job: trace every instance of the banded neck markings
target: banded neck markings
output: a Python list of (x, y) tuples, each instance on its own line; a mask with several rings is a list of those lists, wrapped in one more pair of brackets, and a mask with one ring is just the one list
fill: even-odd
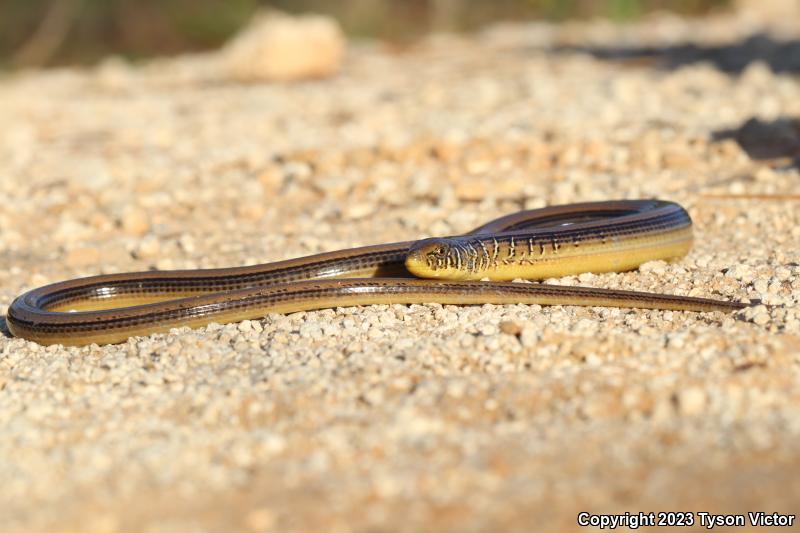
[(472, 242), (468, 240), (466, 242), (466, 246), (469, 250), (469, 255), (470, 259), (469, 264), (469, 269), (471, 273), (475, 273), (480, 269), (482, 269), (482, 257), (477, 250)]
[(491, 265), (491, 261), (489, 251), (485, 244), (483, 240), (479, 239), (477, 241), (482, 249), (484, 261), (482, 269), (488, 269)]
[(510, 236), (509, 244), (506, 257), (503, 260), (503, 264), (507, 265), (513, 262), (516, 254), (516, 249), (514, 236)]

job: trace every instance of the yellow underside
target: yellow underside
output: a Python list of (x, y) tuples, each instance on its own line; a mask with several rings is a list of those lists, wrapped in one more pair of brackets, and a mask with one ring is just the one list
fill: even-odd
[[(497, 260), (497, 266), (474, 272), (452, 268), (433, 270), (426, 264), (409, 258), (406, 263), (408, 270), (418, 277), (427, 278), (461, 280), (473, 280), (488, 279), (494, 281), (505, 281), (517, 279), (538, 280), (573, 275), (586, 272), (600, 273), (625, 271), (634, 269), (646, 262), (656, 260), (672, 260), (685, 256), (692, 246), (692, 231), (690, 226), (658, 235), (642, 235), (617, 243), (583, 245), (579, 248), (566, 248), (557, 253), (549, 252), (529, 262), (504, 264), (502, 260)], [(498, 254), (503, 257), (505, 249)]]

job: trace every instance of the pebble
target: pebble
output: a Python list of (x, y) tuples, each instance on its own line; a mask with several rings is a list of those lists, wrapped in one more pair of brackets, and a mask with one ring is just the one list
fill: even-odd
[(224, 55), (224, 68), (227, 75), (238, 81), (292, 81), (331, 77), (339, 70), (344, 57), (345, 43), (342, 31), (333, 18), (318, 15), (290, 16), (273, 12), (268, 12), (255, 17), (250, 25), (230, 41)]
[(374, 204), (364, 203), (348, 205), (344, 210), (343, 215), (347, 220), (354, 220), (361, 219), (371, 215), (375, 212), (376, 208)]
[(522, 325), (515, 321), (504, 320), (500, 322), (499, 327), (500, 331), (508, 335), (519, 336), (523, 330)]
[(481, 326), (479, 330), (482, 336), (492, 336), (498, 334), (498, 328), (496, 325), (488, 323), (490, 324), (485, 324)]
[(91, 247), (79, 247), (69, 251), (66, 256), (66, 264), (72, 267), (84, 267), (92, 265), (97, 265), (100, 261), (100, 252), (97, 248)]
[(679, 393), (678, 398), (678, 402), (681, 414), (685, 416), (695, 416), (701, 413), (705, 407), (706, 401), (706, 396), (703, 390), (697, 387), (689, 387)]
[(127, 233), (134, 236), (141, 236), (148, 232), (150, 225), (148, 217), (146, 212), (140, 209), (132, 207), (126, 207), (122, 214), (121, 223), (122, 229)]
[(135, 252), (137, 257), (144, 259), (151, 259), (157, 257), (161, 251), (161, 244), (158, 238), (154, 235), (148, 235), (141, 240), (137, 246)]
[(249, 511), (245, 518), (245, 524), (248, 530), (255, 532), (262, 532), (271, 530), (274, 528), (276, 521), (276, 517), (274, 512), (267, 508), (262, 507)]
[(752, 320), (755, 324), (763, 326), (769, 322), (770, 318), (769, 313), (764, 310), (759, 312), (754, 315)]

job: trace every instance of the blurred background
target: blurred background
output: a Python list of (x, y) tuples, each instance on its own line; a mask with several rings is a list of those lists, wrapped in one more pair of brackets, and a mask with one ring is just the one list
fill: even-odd
[(432, 31), (468, 31), (495, 21), (534, 19), (561, 20), (572, 18), (603, 17), (622, 22), (633, 20), (654, 11), (670, 11), (687, 15), (698, 15), (727, 7), (731, 0), (406, 0), (42, 0), (0, 0), (0, 68), (48, 66), (91, 63), (110, 54), (137, 60), (153, 56), (216, 48), (246, 23), (257, 9), (269, 7), (292, 13), (312, 12), (331, 15), (339, 21), (347, 34), (353, 37), (369, 37), (403, 44)]

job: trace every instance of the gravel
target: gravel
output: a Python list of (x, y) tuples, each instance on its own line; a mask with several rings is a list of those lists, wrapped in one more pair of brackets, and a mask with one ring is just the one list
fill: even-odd
[[(659, 15), (622, 29), (602, 21), (500, 26), (466, 37), (436, 36), (408, 48), (351, 42), (341, 72), (333, 78), (292, 84), (242, 84), (226, 78), (220, 53), (164, 59), (135, 67), (112, 58), (95, 68), (22, 72), (0, 79), (0, 195), (0, 305), (41, 284), (84, 275), (148, 269), (217, 267), (273, 261), (326, 250), (459, 232), (522, 207), (614, 198), (658, 197), (682, 202), (696, 221), (696, 244), (688, 257), (675, 263), (653, 262), (634, 272), (574, 276), (550, 282), (761, 302), (731, 315), (573, 307), (392, 305), (307, 312), (134, 339), (116, 346), (65, 348), (0, 336), (0, 526), (5, 530), (123, 531), (413, 530), (573, 529), (577, 512), (671, 511), (796, 512), (800, 491), (800, 215), (797, 198), (800, 92), (793, 58), (771, 57), (749, 37), (757, 30), (775, 42), (799, 37), (780, 19), (758, 23), (736, 12), (694, 21)], [(783, 151), (759, 157), (777, 134)], [(734, 46), (739, 70), (720, 60)]]

